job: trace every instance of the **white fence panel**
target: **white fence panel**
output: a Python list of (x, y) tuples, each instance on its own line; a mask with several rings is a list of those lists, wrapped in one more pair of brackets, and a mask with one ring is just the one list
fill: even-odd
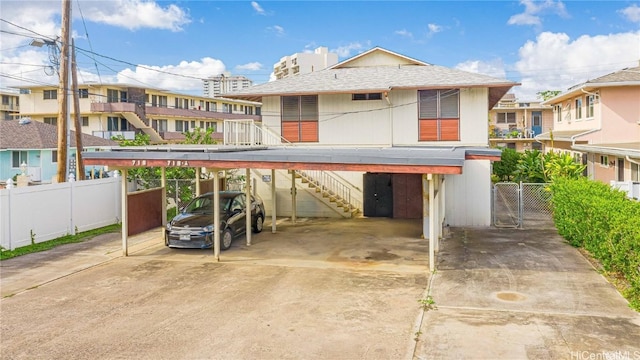
[(611, 187), (622, 191), (626, 193), (628, 198), (638, 200), (640, 200), (640, 182), (635, 182), (631, 181), (621, 182), (612, 180), (610, 183)]
[(120, 222), (121, 210), (120, 182), (119, 179), (106, 178), (89, 181), (82, 181), (73, 183), (73, 215), (72, 220), (78, 231), (82, 232), (102, 227)]
[(101, 227), (119, 222), (118, 215), (120, 211), (120, 178), (109, 178), (69, 183), (70, 182), (6, 189), (0, 190), (0, 244), (3, 248), (12, 250), (19, 247), (51, 240), (69, 234), (74, 234), (76, 230), (85, 231)]

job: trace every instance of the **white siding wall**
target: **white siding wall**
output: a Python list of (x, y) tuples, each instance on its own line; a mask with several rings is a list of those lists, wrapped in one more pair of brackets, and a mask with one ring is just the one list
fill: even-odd
[[(460, 103), (461, 131), (461, 141), (445, 142), (418, 142), (418, 110), (416, 90), (394, 90), (389, 93), (390, 105), (385, 99), (368, 101), (353, 101), (350, 94), (319, 95), (319, 143), (325, 145), (343, 145), (377, 146), (428, 145), (445, 146), (449, 145), (484, 146), (488, 145), (488, 90), (485, 88), (461, 89)], [(280, 97), (263, 97), (263, 124), (280, 135)]]
[(488, 145), (488, 88), (468, 88), (466, 89), (461, 89), (460, 100), (460, 119), (461, 117), (460, 127), (461, 143), (466, 146), (477, 146)]
[(490, 226), (491, 222), (491, 189), (490, 174), (491, 168), (490, 161), (486, 160), (471, 160), (465, 162), (462, 175), (447, 175), (445, 179), (446, 185), (446, 223), (452, 226)]
[(332, 95), (320, 95), (319, 100), (319, 142), (328, 145), (391, 145), (390, 119), (391, 113), (386, 100), (352, 101), (352, 94), (334, 94)]
[(262, 110), (262, 124), (270, 130), (279, 135), (281, 135), (280, 106), (280, 96), (271, 96), (269, 97), (263, 97)]

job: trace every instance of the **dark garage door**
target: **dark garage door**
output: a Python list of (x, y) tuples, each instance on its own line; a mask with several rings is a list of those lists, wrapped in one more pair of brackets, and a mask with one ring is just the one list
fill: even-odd
[(422, 179), (420, 174), (398, 174), (376, 173), (368, 173), (364, 175), (364, 215), (368, 217), (418, 218), (422, 218)]

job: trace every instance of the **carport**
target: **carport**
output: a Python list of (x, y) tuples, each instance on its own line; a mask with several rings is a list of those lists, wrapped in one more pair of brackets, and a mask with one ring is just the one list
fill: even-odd
[[(219, 170), (246, 168), (246, 195), (251, 195), (251, 169), (272, 169), (271, 192), (275, 194), (275, 169), (298, 170), (350, 171), (377, 173), (420, 174), (422, 178), (423, 237), (429, 239), (429, 261), (431, 271), (435, 270), (435, 255), (438, 250), (438, 239), (442, 233), (442, 220), (445, 209), (445, 191), (444, 175), (461, 174), (465, 160), (500, 160), (500, 151), (478, 147), (311, 147), (285, 146), (269, 147), (263, 146), (193, 145), (127, 147), (114, 147), (107, 151), (82, 153), (86, 165), (105, 165), (122, 172), (122, 248), (124, 257), (128, 255), (128, 241), (127, 226), (129, 219), (127, 207), (127, 169), (142, 167), (160, 167), (162, 171), (161, 185), (163, 192), (162, 226), (166, 226), (166, 167), (195, 167), (197, 179), (203, 167), (214, 174), (214, 203), (219, 204)], [(220, 251), (220, 231), (214, 231), (214, 258), (219, 261)], [(276, 233), (276, 203), (273, 195), (271, 214), (272, 233)], [(219, 207), (214, 205), (214, 229), (220, 229)], [(247, 245), (251, 245), (251, 223), (248, 215), (246, 221), (246, 233)], [(292, 220), (295, 220), (296, 191), (292, 191)]]

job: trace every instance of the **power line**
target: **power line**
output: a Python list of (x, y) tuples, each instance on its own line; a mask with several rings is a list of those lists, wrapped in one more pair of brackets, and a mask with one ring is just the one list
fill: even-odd
[[(78, 0), (77, 3), (78, 8), (80, 13), (83, 25), (85, 31), (85, 35), (89, 44), (91, 50), (93, 53), (93, 49), (88, 32), (85, 20), (80, 5), (80, 1)], [(102, 83), (102, 80), (100, 74), (95, 58), (91, 58), (94, 60), (93, 63), (95, 66), (99, 81), (99, 83)]]
[[(4, 22), (21, 29), (29, 32), (43, 38), (47, 40), (55, 41), (57, 39), (47, 36), (43, 35), (32, 30), (21, 26), (11, 22), (5, 19), (0, 18), (0, 21)], [(17, 35), (21, 35), (19, 34), (14, 34)], [(5, 32), (7, 31), (2, 31)]]

